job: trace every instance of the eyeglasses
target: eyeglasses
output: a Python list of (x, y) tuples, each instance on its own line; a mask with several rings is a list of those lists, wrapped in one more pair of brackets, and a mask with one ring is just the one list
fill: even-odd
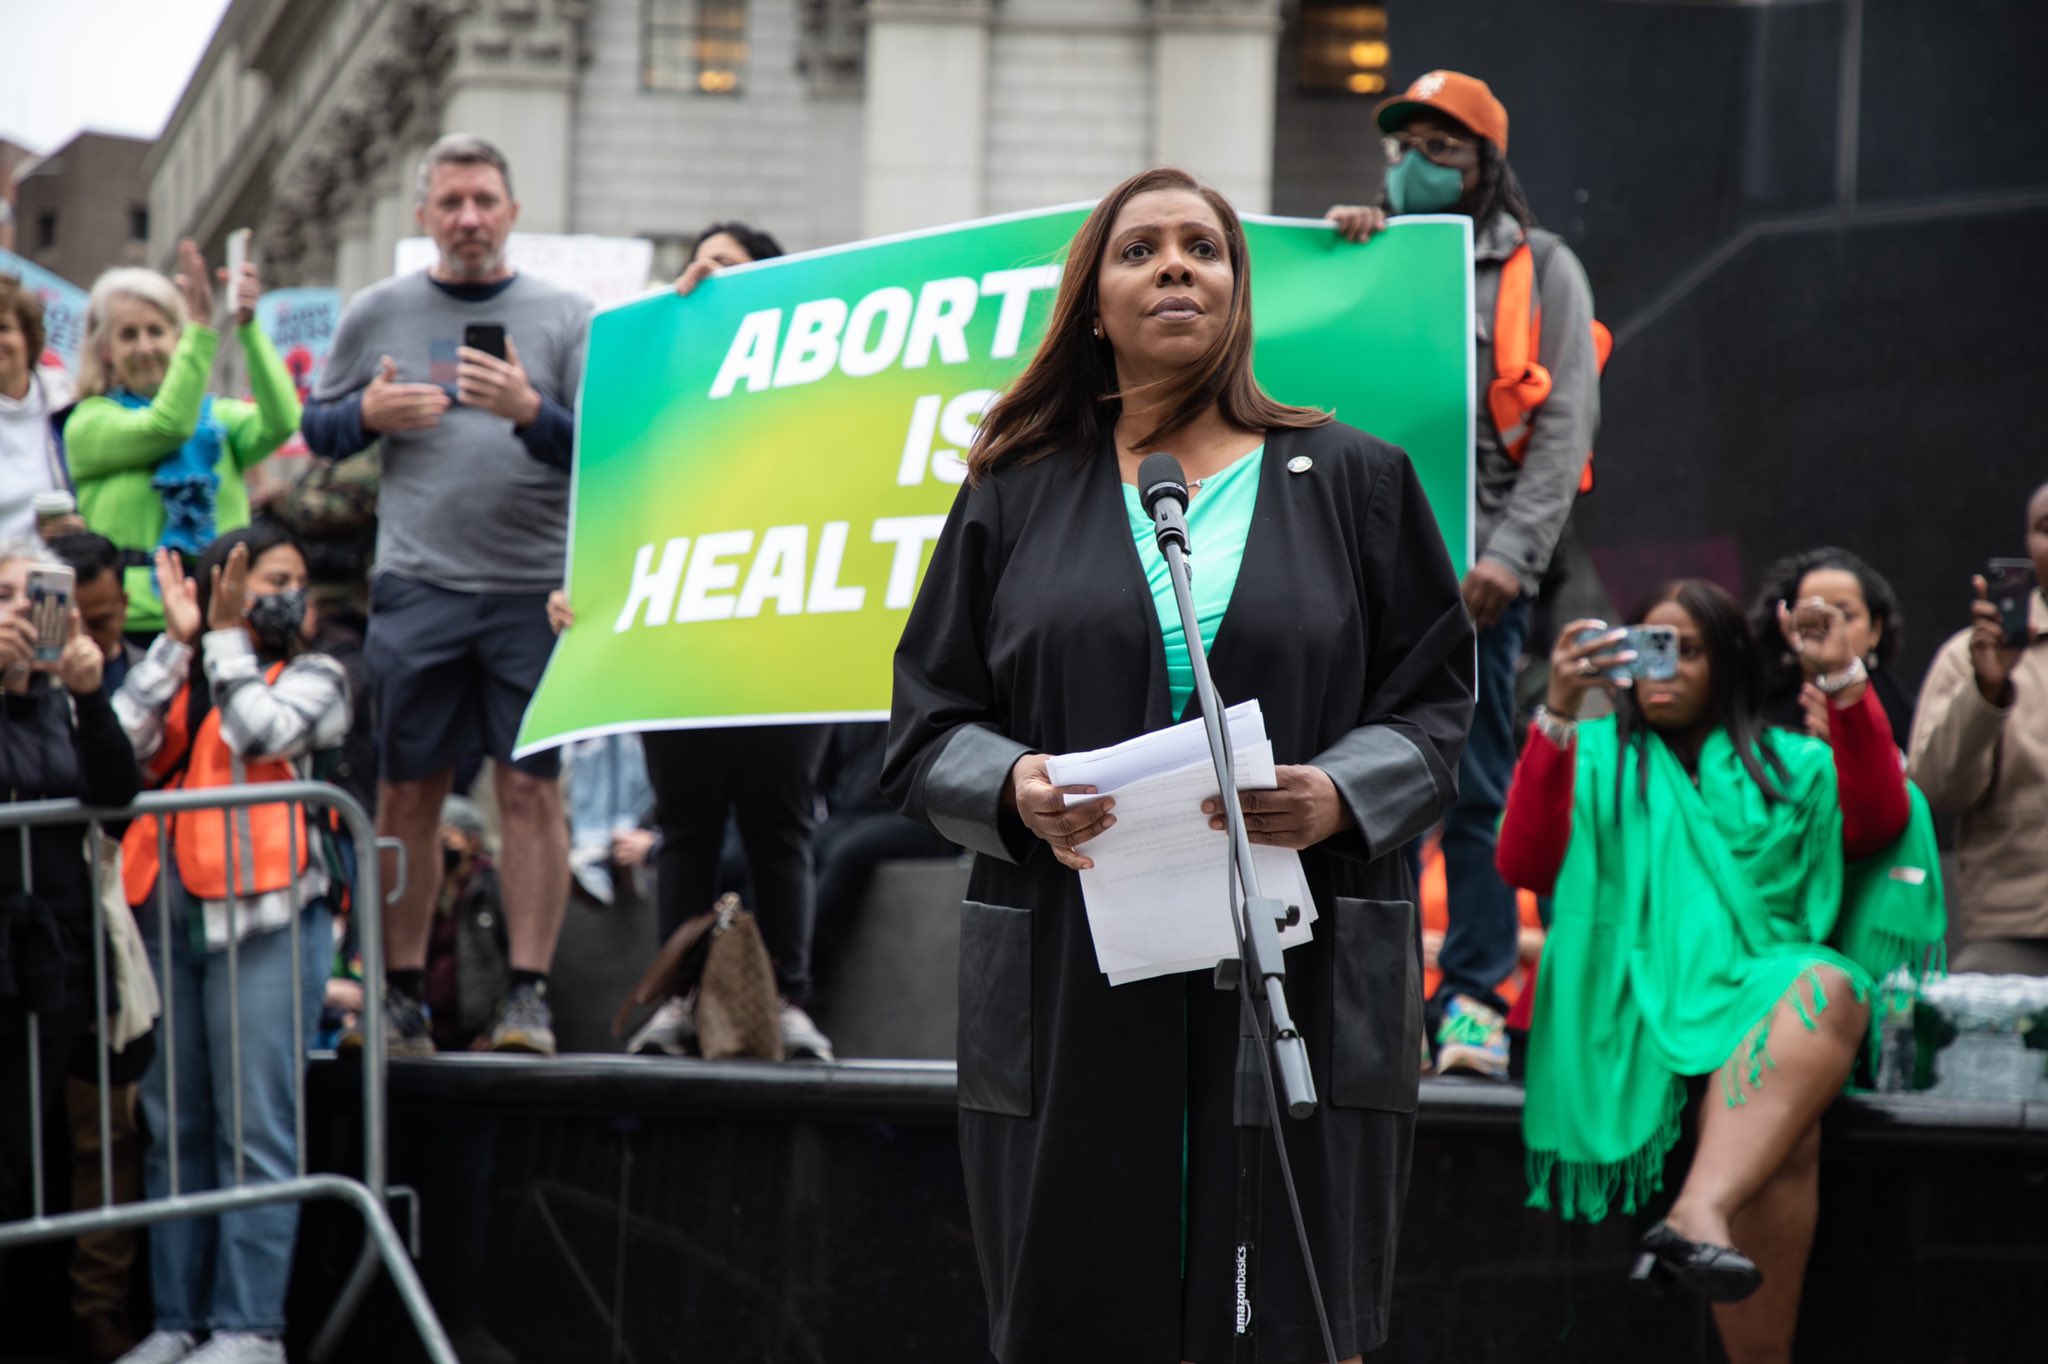
[(1399, 131), (1382, 139), (1387, 162), (1390, 166), (1396, 163), (1409, 151), (1415, 151), (1436, 164), (1461, 169), (1475, 164), (1479, 155), (1476, 144), (1443, 134), (1433, 133), (1418, 136)]

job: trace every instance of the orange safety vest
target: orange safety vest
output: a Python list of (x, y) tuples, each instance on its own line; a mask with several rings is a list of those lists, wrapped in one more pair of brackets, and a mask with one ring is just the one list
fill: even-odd
[[(281, 803), (224, 811), (217, 809), (182, 812), (171, 817), (171, 837), (179, 876), (190, 893), (204, 900), (229, 899), (229, 859), (232, 854), (232, 896), (246, 898), (288, 888), (307, 870), (309, 853), (304, 807)], [(163, 783), (182, 758), (188, 759), (161, 789), (213, 789), (238, 785), (295, 780), (297, 774), (290, 760), (278, 758), (247, 762), (233, 754), (221, 737), (221, 714), (217, 708), (207, 714), (195, 738), (188, 736), (190, 685), (176, 695), (166, 714), (163, 744), (145, 769), (152, 782)], [(145, 904), (160, 874), (157, 816), (144, 816), (132, 824), (123, 839), (123, 886), (131, 907)], [(266, 684), (274, 684), (286, 665), (280, 661), (266, 673)], [(232, 833), (225, 816), (232, 816)]]
[[(1493, 335), (1496, 377), (1488, 387), (1488, 406), (1504, 449), (1518, 465), (1525, 458), (1533, 417), (1552, 390), (1552, 377), (1538, 361), (1542, 323), (1540, 299), (1536, 296), (1533, 251), (1525, 240), (1503, 264), (1498, 290)], [(1597, 319), (1591, 325), (1597, 372), (1603, 372), (1612, 350), (1611, 331)], [(1589, 450), (1578, 492), (1588, 493), (1594, 488), (1593, 455)]]

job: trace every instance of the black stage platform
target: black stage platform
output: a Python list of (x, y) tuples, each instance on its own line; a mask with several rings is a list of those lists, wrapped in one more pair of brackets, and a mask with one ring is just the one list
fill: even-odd
[[(393, 1066), (393, 1175), (426, 1190), (423, 1272), (456, 1331), (480, 1325), (524, 1360), (712, 1361), (716, 1364), (975, 1364), (986, 1360), (983, 1311), (954, 1144), (953, 1070), (949, 1063), (743, 1064), (578, 1056), (545, 1063), (480, 1055)], [(1828, 1120), (1821, 1233), (1809, 1285), (1800, 1359), (1985, 1364), (2048, 1359), (2048, 1108), (2018, 1104), (1944, 1105), (1906, 1096), (1841, 1102)], [(1571, 1228), (1524, 1208), (1518, 1088), (1472, 1081), (1426, 1082), (1391, 1342), (1375, 1359), (1410, 1361), (1679, 1361), (1719, 1359), (1705, 1313), (1694, 1304), (1638, 1299), (1622, 1282), (1639, 1221)], [(356, 1243), (344, 1217), (322, 1211), (303, 1246), (299, 1290), (309, 1303), (331, 1284)], [(409, 1357), (401, 1320), (387, 1302), (366, 1319), (349, 1356), (394, 1364)], [(328, 1103), (353, 1097), (335, 1065), (320, 1087)]]
[[(422, 1272), (454, 1335), (491, 1337), (526, 1364), (615, 1360), (630, 1364), (986, 1364), (983, 1311), (954, 1143), (951, 1063), (746, 1064), (577, 1056), (544, 1061), (477, 1054), (392, 1064), (392, 1177), (424, 1191)], [(1821, 1227), (1802, 1326), (1801, 1361), (2021, 1362), (2048, 1359), (2048, 1109), (2040, 1105), (1937, 1103), (1907, 1096), (1843, 1100), (1828, 1117)], [(1518, 1088), (1471, 1081), (1426, 1081), (1394, 1315), (1394, 1338), (1375, 1361), (1703, 1361), (1721, 1358), (1704, 1310), (1689, 1302), (1639, 1299), (1622, 1281), (1640, 1219), (1570, 1227), (1524, 1208)], [(324, 1206), (307, 1214), (292, 1295), (295, 1330), (309, 1330), (344, 1276), (360, 1241), (350, 1215)], [(325, 1059), (313, 1068), (318, 1165), (346, 1169), (355, 1090), (349, 1064)], [(419, 1357), (393, 1300), (380, 1288), (345, 1345), (345, 1360), (401, 1364)], [(32, 1316), (9, 1312), (17, 1345), (61, 1321), (61, 1286)]]

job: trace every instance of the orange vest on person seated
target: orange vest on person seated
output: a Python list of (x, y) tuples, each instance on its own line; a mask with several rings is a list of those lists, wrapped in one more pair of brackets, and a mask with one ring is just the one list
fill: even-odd
[[(225, 811), (217, 809), (184, 812), (171, 816), (171, 838), (179, 876), (190, 893), (204, 900), (251, 897), (289, 888), (307, 869), (309, 858), (305, 813), (300, 805), (279, 803)], [(163, 742), (145, 774), (164, 789), (206, 789), (294, 780), (298, 776), (290, 760), (277, 758), (246, 762), (232, 753), (221, 736), (221, 713), (216, 707), (206, 715), (195, 738), (189, 734), (190, 685), (176, 695), (166, 714)], [(130, 906), (143, 906), (155, 886), (160, 871), (157, 816), (144, 816), (132, 824), (123, 839), (123, 886)], [(266, 683), (274, 684), (286, 665), (279, 661), (266, 674)], [(231, 838), (224, 820), (234, 819)], [(230, 853), (233, 879), (230, 891)]]
[[(1497, 295), (1492, 342), (1497, 377), (1488, 386), (1488, 406), (1504, 449), (1518, 465), (1525, 457), (1533, 417), (1552, 390), (1552, 375), (1538, 361), (1542, 322), (1531, 247), (1525, 240), (1503, 264)], [(1613, 348), (1611, 331), (1596, 319), (1591, 325), (1597, 372), (1603, 371)], [(1579, 493), (1588, 493), (1595, 487), (1591, 450), (1579, 483)]]

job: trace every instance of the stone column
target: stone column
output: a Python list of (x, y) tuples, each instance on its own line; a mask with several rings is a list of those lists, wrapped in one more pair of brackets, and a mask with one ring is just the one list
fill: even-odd
[(875, 0), (869, 6), (864, 143), (863, 228), (871, 236), (981, 216), (985, 205), (986, 103), (992, 6), (987, 0)]
[(455, 33), (455, 55), (442, 87), (441, 131), (476, 133), (499, 145), (512, 165), (514, 194), (521, 206), (519, 229), (534, 232), (569, 232), (575, 227), (571, 160), (574, 135), (576, 73), (581, 59), (581, 27), (586, 6), (576, 0), (485, 0), (460, 21)]
[(1160, 163), (1180, 165), (1223, 192), (1241, 212), (1270, 212), (1272, 197), (1276, 63), (1281, 24), (1280, 0), (1154, 0), (1153, 158)]

